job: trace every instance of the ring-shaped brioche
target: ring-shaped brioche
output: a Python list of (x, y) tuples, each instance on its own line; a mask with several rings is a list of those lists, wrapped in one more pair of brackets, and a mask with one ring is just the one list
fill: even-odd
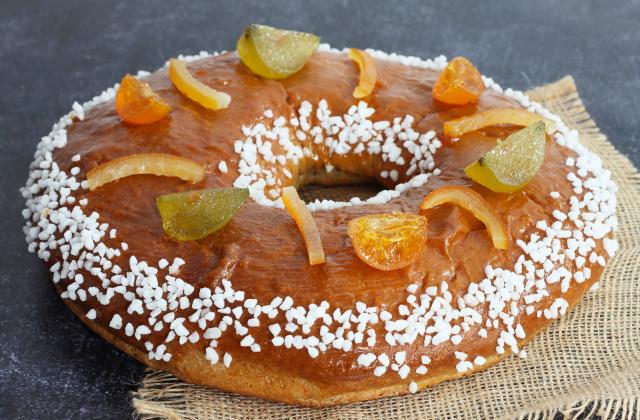
[[(234, 53), (187, 57), (189, 71), (204, 83), (233, 97), (229, 108), (210, 112), (182, 95), (171, 85), (166, 67), (151, 74), (139, 74), (173, 108), (169, 116), (151, 125), (125, 125), (114, 111), (113, 88), (83, 105), (77, 104), (39, 144), (27, 184), (22, 191), (27, 201), (25, 231), (30, 250), (48, 262), (56, 287), (66, 303), (79, 318), (106, 339), (146, 365), (171, 372), (185, 381), (283, 402), (320, 406), (410, 392), (486, 368), (512, 352), (525, 356), (524, 344), (578, 301), (600, 277), (607, 259), (615, 252), (615, 186), (598, 158), (579, 143), (577, 133), (519, 92), (502, 89), (489, 78), (478, 104), (452, 108), (432, 102), (431, 89), (446, 60), (424, 60), (372, 51), (379, 80), (372, 95), (359, 102), (351, 96), (358, 79), (358, 67), (344, 53), (322, 46), (301, 71), (281, 81), (264, 80), (248, 71)], [(414, 263), (405, 269), (380, 271), (366, 265), (357, 257), (347, 235), (347, 221), (360, 215), (398, 211), (416, 213), (425, 194), (444, 185), (465, 185), (480, 193), (504, 220), (512, 240), (505, 252), (494, 249), (482, 223), (456, 206), (443, 205), (429, 213), (427, 247)], [(445, 142), (441, 131), (444, 120), (496, 107), (524, 107), (557, 121), (558, 131), (548, 139), (543, 167), (527, 188), (512, 194), (496, 194), (468, 180), (463, 169), (516, 128), (494, 127), (466, 134), (456, 142)], [(251, 197), (225, 228), (199, 241), (177, 242), (164, 234), (154, 198), (162, 194), (196, 188), (235, 187), (250, 187)], [(326, 263), (310, 267), (302, 236), (278, 200), (278, 190), (285, 185), (354, 183), (373, 179), (386, 189), (370, 200), (310, 203), (324, 246)], [(206, 180), (195, 186), (173, 178), (144, 175), (127, 177), (89, 192), (84, 186), (87, 171), (116, 157), (145, 152), (171, 153), (205, 164)]]

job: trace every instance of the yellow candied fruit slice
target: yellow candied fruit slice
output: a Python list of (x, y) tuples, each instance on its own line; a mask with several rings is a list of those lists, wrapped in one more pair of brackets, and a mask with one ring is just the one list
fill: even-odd
[(426, 242), (427, 228), (427, 219), (419, 215), (404, 213), (389, 213), (387, 214), (377, 214), (364, 216), (351, 220), (348, 225), (348, 234), (351, 239), (355, 252), (363, 262), (377, 269), (385, 271), (399, 269), (410, 265), (424, 248)]
[(227, 94), (213, 89), (194, 78), (187, 68), (184, 62), (176, 59), (170, 59), (169, 74), (170, 79), (176, 88), (183, 94), (193, 101), (208, 109), (217, 110), (226, 108), (230, 105), (231, 97)]
[(377, 72), (374, 60), (367, 52), (356, 48), (351, 48), (348, 53), (348, 56), (357, 63), (360, 71), (359, 78), (359, 83), (353, 91), (353, 98), (360, 99), (369, 96), (374, 90), (377, 79)]
[(279, 29), (263, 25), (252, 24), (245, 28), (237, 43), (237, 52), (243, 63), (254, 73), (268, 79), (280, 79), (288, 77), (301, 69), (317, 49), (321, 38), (313, 34)]
[(470, 212), (486, 226), (490, 237), (495, 248), (500, 249), (507, 249), (509, 242), (509, 236), (505, 225), (498, 215), (488, 202), (478, 193), (464, 186), (444, 186), (429, 193), (424, 199), (420, 206), (421, 212), (443, 204), (450, 203), (461, 207)]
[(465, 168), (466, 175), (471, 179), (495, 192), (508, 193), (517, 191), (525, 187), (533, 178), (539, 170), (544, 160), (546, 135), (544, 122), (539, 121), (513, 134), (503, 141), (499, 141), (497, 145), (490, 151), (486, 153), (478, 160)]
[(538, 121), (544, 121), (548, 133), (550, 134), (557, 130), (554, 122), (543, 117), (538, 114), (523, 109), (509, 108), (497, 108), (448, 121), (444, 123), (444, 134), (451, 137), (459, 137), (467, 133), (494, 125), (503, 124), (507, 124), (526, 127)]
[(325, 257), (320, 235), (316, 224), (310, 211), (304, 202), (300, 198), (294, 186), (288, 186), (282, 189), (282, 199), (286, 209), (296, 223), (303, 236), (306, 245), (310, 265), (321, 264), (325, 262)]
[(177, 177), (183, 180), (195, 183), (202, 181), (205, 175), (205, 170), (204, 166), (190, 159), (169, 154), (159, 153), (143, 153), (125, 156), (111, 160), (92, 169), (87, 174), (87, 180), (91, 191), (103, 185), (129, 176), (135, 175), (148, 174), (160, 176), (168, 176)]
[(117, 114), (127, 123), (138, 125), (144, 125), (153, 123), (163, 118), (170, 112), (171, 108), (168, 103), (157, 94), (152, 89), (148, 84), (127, 73), (123, 78), (118, 89), (115, 100), (115, 106)]
[(156, 198), (156, 204), (160, 213), (165, 233), (174, 239), (181, 241), (199, 240), (217, 231), (225, 226), (237, 212), (249, 195), (248, 189), (228, 188), (226, 189), (216, 189), (194, 190), (163, 195)]

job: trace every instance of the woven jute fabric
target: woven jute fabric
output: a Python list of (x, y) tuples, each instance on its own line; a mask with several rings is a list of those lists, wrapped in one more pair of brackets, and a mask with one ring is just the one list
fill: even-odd
[(204, 418), (243, 419), (256, 418), (279, 419), (313, 419), (482, 418), (486, 419), (505, 418), (539, 419), (556, 418), (640, 418), (640, 175), (628, 159), (616, 151), (586, 112), (572, 78), (568, 76), (557, 82), (529, 91), (531, 98), (543, 104), (561, 117), (569, 126), (579, 130), (581, 141), (603, 159), (619, 187), (617, 208), (619, 224), (617, 235), (620, 245), (619, 252), (607, 267), (597, 290), (589, 292), (577, 307), (544, 331), (527, 346), (528, 356), (525, 360), (512, 356), (483, 372), (433, 387), (419, 393), (321, 409), (304, 408), (269, 402), (187, 384), (164, 372), (149, 371), (134, 395), (132, 402), (138, 416), (145, 418), (195, 419)]

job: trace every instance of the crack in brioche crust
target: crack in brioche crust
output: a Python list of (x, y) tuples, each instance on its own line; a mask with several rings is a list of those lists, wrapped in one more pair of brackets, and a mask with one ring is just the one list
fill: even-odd
[[(264, 80), (248, 72), (233, 53), (185, 57), (192, 73), (204, 83), (233, 96), (231, 107), (211, 113), (177, 93), (164, 70), (139, 74), (173, 107), (170, 116), (150, 126), (133, 127), (122, 124), (113, 109), (114, 88), (73, 110), (39, 144), (23, 194), (27, 201), (25, 233), (30, 250), (48, 262), (56, 288), (75, 314), (108, 341), (149, 366), (171, 372), (185, 381), (282, 402), (316, 406), (337, 404), (411, 392), (491, 366), (511, 352), (525, 357), (524, 344), (577, 302), (600, 277), (607, 259), (615, 253), (615, 186), (598, 158), (580, 144), (576, 132), (518, 91), (503, 90), (490, 79), (478, 105), (447, 109), (431, 101), (430, 89), (446, 59), (424, 60), (370, 51), (376, 61), (380, 84), (366, 102), (355, 102), (350, 94), (357, 83), (357, 69), (344, 53), (322, 46), (302, 71), (280, 82)], [(346, 236), (347, 221), (360, 215), (396, 211), (417, 212), (420, 201), (430, 191), (444, 185), (467, 185), (480, 193), (505, 220), (512, 240), (507, 251), (495, 251), (482, 224), (457, 207), (443, 206), (431, 213), (427, 248), (409, 268), (383, 273), (361, 263)], [(469, 134), (454, 143), (441, 142), (443, 121), (495, 107), (525, 107), (557, 122), (558, 130), (547, 143), (543, 168), (522, 192), (498, 195), (468, 181), (462, 169), (514, 130), (498, 126)], [(164, 235), (154, 199), (157, 195), (193, 188), (230, 187), (249, 186), (252, 198), (224, 229), (198, 242), (176, 242)], [(372, 200), (320, 201), (310, 204), (324, 244), (327, 264), (310, 267), (296, 226), (280, 207), (279, 188), (319, 177), (330, 183), (357, 173), (388, 188)], [(87, 170), (116, 157), (141, 152), (173, 153), (206, 164), (206, 179), (195, 187), (171, 178), (132, 176), (89, 192), (84, 181)]]

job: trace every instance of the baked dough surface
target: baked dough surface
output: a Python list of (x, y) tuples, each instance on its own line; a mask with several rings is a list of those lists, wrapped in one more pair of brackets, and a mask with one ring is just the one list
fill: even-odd
[[(324, 131), (318, 143), (308, 129), (304, 141), (296, 138), (301, 109), (310, 104), (309, 126), (320, 126), (318, 110), (323, 99), (332, 115), (344, 118), (358, 102), (350, 96), (357, 82), (357, 67), (343, 54), (319, 51), (300, 72), (280, 82), (255, 77), (232, 52), (191, 61), (188, 68), (199, 80), (232, 96), (231, 107), (212, 113), (182, 96), (172, 85), (164, 68), (144, 78), (173, 107), (170, 116), (154, 124), (136, 127), (121, 123), (109, 95), (73, 112), (74, 121), (62, 119), (65, 143), (40, 145), (27, 187), (26, 232), (31, 249), (48, 262), (58, 291), (75, 314), (101, 336), (146, 365), (172, 373), (188, 382), (283, 402), (319, 406), (363, 400), (409, 392), (484, 369), (514, 351), (524, 356), (523, 345), (580, 299), (599, 278), (607, 259), (615, 252), (615, 186), (597, 158), (577, 143), (577, 136), (560, 123), (560, 132), (547, 141), (544, 166), (524, 191), (499, 195), (469, 181), (462, 169), (515, 130), (504, 126), (473, 132), (454, 142), (445, 142), (441, 125), (448, 119), (496, 107), (522, 107), (527, 98), (489, 87), (476, 105), (453, 108), (433, 103), (430, 92), (438, 73), (438, 63), (412, 67), (405, 61), (377, 55), (378, 85), (366, 105), (375, 112), (365, 118), (373, 123), (398, 119), (431, 145), (421, 158), (434, 160), (408, 175), (416, 154), (403, 146), (394, 156), (368, 148), (356, 154), (357, 141), (341, 154)], [(288, 130), (292, 145), (266, 134), (259, 140), (285, 159), (271, 162), (258, 150), (254, 164), (274, 178), (275, 187), (313, 182), (338, 183), (372, 180), (391, 190), (423, 172), (422, 181), (378, 203), (337, 207), (330, 203), (317, 203), (313, 214), (321, 235), (327, 260), (322, 266), (308, 266), (306, 248), (295, 224), (283, 209), (255, 201), (247, 203), (224, 229), (197, 242), (176, 242), (164, 234), (154, 198), (160, 195), (188, 189), (237, 186), (250, 155), (238, 151), (238, 142), (258, 141), (250, 129), (258, 124)], [(408, 268), (384, 272), (365, 265), (357, 258), (346, 233), (348, 220), (361, 215), (396, 211), (416, 212), (424, 195), (443, 185), (467, 185), (481, 194), (506, 222), (512, 242), (505, 252), (494, 249), (483, 225), (460, 208), (446, 205), (430, 212), (426, 251)], [(142, 152), (164, 152), (186, 157), (207, 165), (207, 176), (201, 184), (191, 186), (175, 178), (132, 176), (91, 191), (78, 186), (88, 170), (117, 157)], [(295, 146), (308, 151), (296, 159), (290, 155)], [(391, 143), (400, 145), (407, 140), (393, 133)], [(54, 129), (53, 143), (62, 135)]]

